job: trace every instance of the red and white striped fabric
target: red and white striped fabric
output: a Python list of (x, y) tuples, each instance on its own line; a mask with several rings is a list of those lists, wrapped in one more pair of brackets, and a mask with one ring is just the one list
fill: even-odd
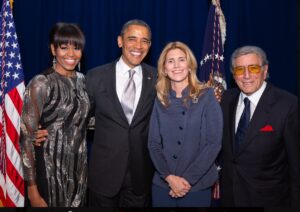
[[(6, 130), (6, 156), (5, 160), (6, 166), (6, 173), (0, 173), (0, 200), (3, 206), (8, 207), (20, 207), (24, 206), (24, 184), (22, 167), (22, 163), (20, 155), (19, 143), (20, 127), (20, 118), (23, 101), (22, 100), (23, 95), (25, 88), (24, 83), (22, 83), (5, 95), (5, 114), (4, 114), (6, 126), (5, 128)], [(2, 110), (0, 111), (1, 115), (2, 115)]]
[(3, 0), (3, 3), (0, 16), (0, 36), (1, 41), (0, 50), (0, 74), (1, 78), (0, 103), (0, 170), (0, 206), (9, 207), (20, 207), (24, 206), (24, 182), (21, 155), (19, 146), (20, 130), (20, 119), (22, 111), (24, 91), (25, 91), (24, 78), (21, 62), (18, 43), (12, 14), (9, 0)]

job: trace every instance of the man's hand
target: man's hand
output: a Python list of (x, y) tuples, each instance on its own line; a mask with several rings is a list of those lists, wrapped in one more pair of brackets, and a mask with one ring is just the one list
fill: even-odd
[(43, 142), (45, 142), (47, 140), (48, 136), (48, 131), (44, 129), (43, 128), (42, 130), (40, 125), (39, 128), (35, 133), (35, 141), (32, 143), (36, 146), (41, 146)]

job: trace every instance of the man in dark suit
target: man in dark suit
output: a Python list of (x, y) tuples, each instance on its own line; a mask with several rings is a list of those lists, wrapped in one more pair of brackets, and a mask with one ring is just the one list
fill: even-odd
[[(151, 31), (149, 26), (144, 22), (140, 20), (132, 20), (125, 23), (117, 40), (119, 48), (122, 48), (122, 54), (120, 58), (113, 62), (93, 69), (88, 72), (86, 80), (86, 85), (95, 117), (95, 127), (94, 140), (91, 149), (89, 164), (88, 182), (89, 194), (89, 206), (94, 207), (145, 207), (150, 205), (151, 201), (150, 197), (151, 183), (153, 175), (153, 169), (151, 160), (147, 149), (147, 145), (149, 121), (155, 97), (155, 84), (157, 75), (156, 69), (141, 62), (147, 54), (151, 45)], [(133, 106), (130, 110), (132, 116), (128, 118), (128, 108), (124, 109), (123, 103), (124, 99), (125, 88), (129, 79), (129, 70), (134, 70), (133, 79), (134, 87)], [(126, 97), (125, 102), (130, 98)]]
[[(268, 75), (268, 63), (265, 52), (261, 48), (253, 46), (244, 46), (234, 51), (231, 58), (232, 73), (238, 88), (228, 90), (222, 97), (221, 105), (223, 110), (224, 120), (222, 155), (221, 188), (223, 206), (236, 207), (252, 207), (299, 206), (300, 202), (299, 150), (297, 114), (298, 107), (297, 102), (297, 97), (276, 87), (265, 81)], [(243, 99), (248, 97), (248, 101)]]

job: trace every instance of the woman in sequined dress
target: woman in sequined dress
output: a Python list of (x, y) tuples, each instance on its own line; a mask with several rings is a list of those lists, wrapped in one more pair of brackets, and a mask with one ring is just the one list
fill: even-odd
[[(86, 193), (87, 169), (87, 156), (86, 131), (87, 119), (90, 105), (85, 88), (85, 78), (83, 74), (76, 71), (75, 68), (79, 65), (85, 43), (85, 39), (83, 33), (77, 25), (68, 23), (56, 23), (50, 32), (50, 47), (54, 62), (52, 67), (37, 75), (30, 81), (26, 89), (22, 116), (21, 129), (21, 136), (22, 155), (25, 179), (27, 184), (28, 198), (32, 207), (45, 207), (49, 206), (70, 207), (76, 207), (84, 205)], [(34, 146), (35, 133), (38, 129), (39, 125), (48, 132), (47, 140), (39, 146)]]

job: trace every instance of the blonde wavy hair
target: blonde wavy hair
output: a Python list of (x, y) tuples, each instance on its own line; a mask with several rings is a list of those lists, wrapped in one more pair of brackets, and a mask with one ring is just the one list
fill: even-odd
[(166, 45), (162, 51), (158, 60), (157, 68), (158, 70), (158, 77), (156, 85), (157, 96), (159, 100), (163, 106), (168, 107), (170, 103), (168, 96), (170, 92), (171, 88), (171, 84), (170, 80), (165, 72), (165, 68), (166, 56), (170, 50), (179, 49), (185, 53), (188, 65), (189, 71), (188, 79), (189, 85), (188, 84), (189, 89), (189, 93), (188, 97), (184, 100), (185, 104), (189, 99), (197, 99), (201, 94), (203, 90), (208, 87), (205, 83), (201, 83), (198, 79), (196, 74), (197, 68), (197, 62), (195, 57), (193, 53), (189, 47), (185, 44), (176, 40), (175, 42), (171, 42)]

